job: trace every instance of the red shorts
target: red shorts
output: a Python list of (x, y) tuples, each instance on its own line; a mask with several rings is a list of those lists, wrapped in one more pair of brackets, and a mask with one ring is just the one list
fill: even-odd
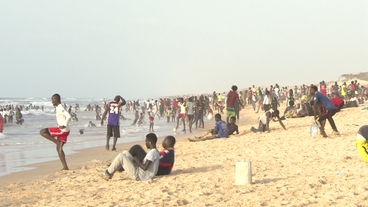
[(59, 128), (55, 127), (51, 128), (48, 129), (51, 136), (56, 137), (57, 137), (57, 140), (61, 141), (66, 143), (67, 141), (67, 136), (69, 135), (70, 131), (66, 132), (61, 131)]
[(185, 113), (180, 113), (179, 116), (180, 117), (183, 119), (185, 119)]

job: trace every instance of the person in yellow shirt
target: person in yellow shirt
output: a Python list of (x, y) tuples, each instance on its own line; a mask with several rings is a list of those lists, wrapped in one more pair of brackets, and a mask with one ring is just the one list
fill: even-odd
[(346, 83), (345, 81), (341, 87), (341, 96), (345, 98), (346, 100)]

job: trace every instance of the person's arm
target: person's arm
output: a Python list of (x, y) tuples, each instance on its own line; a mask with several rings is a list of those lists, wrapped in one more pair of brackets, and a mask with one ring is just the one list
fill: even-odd
[(121, 101), (118, 106), (119, 107), (124, 106), (126, 103), (125, 99), (120, 96), (119, 97)]
[(317, 102), (314, 102), (313, 110), (314, 112), (314, 120), (318, 119), (317, 118)]
[(282, 122), (280, 118), (281, 117), (277, 117), (280, 124), (283, 128), (285, 131), (286, 129), (286, 128)]
[(107, 106), (107, 108), (105, 110), (103, 115), (101, 119), (101, 127), (103, 125), (103, 121), (105, 118), (110, 107), (110, 102)]
[(239, 134), (238, 126), (237, 125), (235, 132), (236, 130), (236, 134)]
[(139, 157), (133, 157), (133, 161), (137, 163), (137, 164), (142, 170), (146, 171), (149, 167), (151, 165), (152, 161), (148, 160), (147, 159), (144, 165), (142, 162), (137, 158)]

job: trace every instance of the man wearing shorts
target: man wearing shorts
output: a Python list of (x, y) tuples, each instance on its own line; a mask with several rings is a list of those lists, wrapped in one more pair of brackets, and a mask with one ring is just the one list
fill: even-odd
[(42, 129), (40, 132), (41, 135), (49, 140), (53, 142), (57, 145), (57, 150), (58, 154), (63, 166), (63, 170), (69, 170), (66, 162), (65, 155), (63, 149), (63, 145), (67, 142), (67, 138), (69, 134), (70, 130), (68, 124), (71, 118), (70, 114), (67, 111), (61, 103), (61, 99), (59, 94), (54, 94), (52, 97), (52, 103), (56, 108), (56, 115), (58, 126), (58, 127)]
[[(103, 125), (103, 121), (107, 114), (107, 139), (106, 150), (109, 150), (109, 142), (111, 137), (114, 136), (114, 140), (113, 144), (112, 151), (116, 151), (116, 147), (117, 139), (120, 138), (120, 127), (119, 129), (120, 120), (121, 106), (125, 105), (126, 101), (119, 95), (117, 95), (114, 99), (114, 101), (109, 103), (102, 117), (101, 123), (101, 127)], [(121, 102), (118, 101), (122, 100), (121, 101)]]
[(185, 132), (186, 131), (185, 127), (185, 123), (186, 109), (186, 103), (185, 103), (183, 98), (180, 98), (178, 102), (178, 107), (180, 108), (180, 112), (177, 118), (177, 125), (176, 129), (180, 128), (179, 127), (179, 122), (181, 118), (182, 120), (184, 129), (181, 131)]

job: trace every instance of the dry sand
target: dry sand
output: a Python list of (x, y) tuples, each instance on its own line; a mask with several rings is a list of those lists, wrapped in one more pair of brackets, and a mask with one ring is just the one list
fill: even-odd
[[(177, 142), (175, 149), (176, 157), (174, 168), (170, 175), (158, 177), (147, 181), (131, 181), (125, 173), (116, 173), (112, 180), (108, 181), (103, 180), (95, 173), (96, 169), (105, 168), (107, 163), (113, 159), (116, 153), (100, 151), (101, 152), (85, 151), (83, 156), (88, 158), (87, 162), (71, 165), (71, 171), (60, 171), (43, 174), (41, 170), (33, 170), (43, 175), (36, 178), (8, 183), (4, 179), (0, 183), (0, 206), (179, 206), (183, 205), (192, 206), (348, 206), (368, 206), (368, 180), (367, 176), (368, 166), (359, 155), (355, 147), (356, 134), (361, 125), (367, 124), (367, 110), (362, 111), (362, 107), (345, 109), (335, 115), (334, 119), (341, 135), (332, 135), (332, 129), (327, 122), (326, 127), (327, 138), (318, 137), (310, 138), (310, 128), (312, 117), (289, 119), (283, 122), (288, 130), (284, 131), (278, 123), (271, 123), (271, 133), (257, 133), (249, 132), (243, 136), (192, 143), (185, 140)], [(242, 160), (252, 160), (253, 184), (240, 186), (235, 186), (235, 163)], [(241, 118), (240, 129), (249, 129), (251, 125), (258, 127), (256, 119), (262, 113), (254, 114), (252, 107), (247, 105), (245, 109), (241, 111)], [(67, 161), (71, 162), (76, 157), (70, 156)], [(11, 181), (11, 176), (20, 176), (16, 174), (7, 176)], [(59, 161), (55, 161), (56, 165), (60, 167)]]

